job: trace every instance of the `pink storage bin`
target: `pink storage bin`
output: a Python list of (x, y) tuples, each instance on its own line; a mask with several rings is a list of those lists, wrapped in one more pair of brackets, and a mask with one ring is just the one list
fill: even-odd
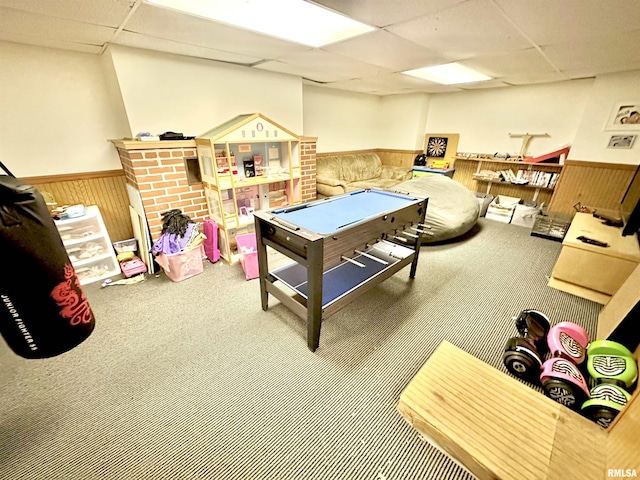
[(259, 277), (257, 242), (255, 233), (249, 234), (236, 235), (237, 249), (239, 254), (240, 262), (245, 273), (246, 280), (254, 279)]
[(161, 253), (156, 258), (156, 262), (160, 265), (167, 276), (175, 282), (181, 281), (194, 276), (203, 272), (203, 259), (205, 257), (204, 247), (202, 243), (200, 245), (176, 254), (167, 254)]
[(220, 251), (218, 245), (218, 227), (214, 220), (208, 219), (203, 220), (203, 230), (204, 234), (207, 238), (204, 242), (204, 248), (205, 254), (209, 261), (213, 263), (217, 262), (220, 257)]

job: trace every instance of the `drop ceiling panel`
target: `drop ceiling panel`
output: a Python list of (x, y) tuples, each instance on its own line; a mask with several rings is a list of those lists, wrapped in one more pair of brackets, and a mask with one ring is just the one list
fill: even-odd
[(387, 95), (408, 93), (415, 92), (433, 93), (454, 92), (460, 90), (454, 86), (448, 86), (436, 84), (432, 82), (422, 80), (399, 73), (388, 74), (371, 77), (366, 77), (331, 83), (326, 85), (329, 87), (378, 95)]
[(298, 67), (305, 69), (332, 72), (337, 75), (345, 76), (351, 78), (373, 76), (391, 72), (389, 70), (339, 55), (328, 52), (321, 49), (311, 49), (306, 52), (282, 58), (280, 61), (291, 66)]
[(470, 0), (437, 13), (392, 26), (387, 29), (392, 33), (436, 51), (447, 57), (454, 59), (465, 59), (483, 55), (497, 55), (531, 47), (530, 43), (510, 24), (499, 13), (490, 0)]
[(180, 42), (173, 41), (125, 31), (120, 33), (115, 43), (121, 45), (182, 55), (238, 64), (249, 65), (261, 60), (260, 58), (232, 53), (195, 45), (190, 45)]
[(500, 80), (488, 80), (490, 81), (477, 82), (462, 84), (458, 84), (457, 87), (461, 90), (476, 90), (494, 88), (502, 88), (507, 87), (511, 85)]
[(280, 73), (283, 73), (298, 76), (320, 83), (333, 82), (344, 80), (348, 80), (351, 76), (344, 74), (340, 74), (330, 71), (297, 66), (284, 63), (280, 61), (269, 61), (255, 65), (254, 68)]
[(640, 62), (640, 29), (633, 32), (590, 39), (547, 46), (543, 49), (545, 54), (562, 70), (570, 70), (594, 67), (599, 69), (614, 65), (621, 65)]
[(16, 10), (54, 17), (61, 19), (68, 19), (81, 22), (113, 27), (117, 27), (124, 20), (130, 9), (133, 2), (130, 0), (110, 0), (106, 1), (102, 0), (0, 0), (0, 7), (9, 7)]
[(527, 72), (529, 73), (523, 73), (516, 75), (502, 77), (500, 80), (505, 83), (512, 85), (528, 85), (558, 82), (568, 80), (576, 77), (570, 77), (564, 73), (550, 72), (552, 73)]
[(484, 56), (466, 60), (462, 63), (494, 78), (500, 78), (510, 76), (517, 76), (544, 75), (557, 72), (544, 58), (537, 50), (533, 48), (528, 49), (509, 53), (504, 55), (488, 56)]
[(387, 87), (383, 85), (379, 85), (362, 79), (354, 79), (341, 82), (330, 83), (318, 86), (335, 89), (343, 91), (349, 91), (366, 94), (382, 96), (406, 93), (410, 92), (397, 86), (393, 87)]
[[(299, 76), (319, 82), (330, 82), (331, 88), (391, 94), (401, 92), (442, 92), (550, 82), (640, 69), (640, 0), (309, 0), (379, 28), (373, 32), (320, 49), (316, 49), (150, 5), (142, 0), (0, 0), (0, 40), (98, 54), (110, 43), (238, 64)], [(460, 61), (494, 77), (493, 81), (449, 87), (396, 74), (400, 71), (452, 61)]]
[(69, 42), (101, 46), (110, 40), (115, 30), (114, 28), (96, 25), (37, 14), (13, 10), (2, 7), (0, 11), (0, 30), (6, 34), (25, 35), (42, 38), (44, 43), (46, 38), (55, 41)]
[(309, 49), (309, 47), (233, 27), (220, 23), (154, 6), (143, 4), (138, 9), (126, 25), (125, 30), (153, 37), (162, 38), (176, 42), (182, 42), (188, 45), (195, 45), (259, 58), (274, 59), (304, 51)]
[(319, 0), (312, 2), (325, 6), (330, 9), (346, 15), (363, 23), (373, 26), (382, 27), (396, 23), (402, 22), (413, 18), (431, 14), (466, 0), (414, 0), (398, 1), (378, 0)]
[(608, 66), (595, 68), (596, 67), (588, 67), (576, 69), (569, 69), (562, 73), (574, 79), (594, 77), (598, 75), (602, 75), (615, 73), (635, 71), (640, 71), (640, 60), (635, 62), (620, 64), (613, 64)]
[(565, 43), (574, 40), (620, 33), (638, 29), (640, 21), (640, 2), (636, 0), (630, 1), (621, 0), (615, 1), (591, 0), (542, 0), (530, 1), (496, 0), (496, 2), (511, 19), (535, 42), (539, 45), (547, 45), (555, 43)]
[(70, 42), (59, 40), (46, 39), (42, 37), (32, 36), (27, 34), (15, 33), (9, 33), (0, 31), (0, 41), (4, 41), (17, 43), (27, 45), (57, 49), (98, 55), (102, 51), (102, 46)]
[(396, 71), (401, 71), (444, 63), (449, 60), (436, 52), (383, 30), (377, 31), (356, 37), (352, 39), (323, 47), (324, 50)]

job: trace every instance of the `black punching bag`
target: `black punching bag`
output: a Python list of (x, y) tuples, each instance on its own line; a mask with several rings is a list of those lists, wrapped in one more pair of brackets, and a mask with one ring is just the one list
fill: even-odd
[(2, 255), (2, 270), (0, 274), (0, 332), (11, 349), (20, 356), (31, 359), (52, 357), (63, 353), (75, 347), (90, 335), (95, 325), (93, 313), (84, 294), (44, 199), (34, 187), (24, 184), (11, 175), (0, 175), (0, 251)]

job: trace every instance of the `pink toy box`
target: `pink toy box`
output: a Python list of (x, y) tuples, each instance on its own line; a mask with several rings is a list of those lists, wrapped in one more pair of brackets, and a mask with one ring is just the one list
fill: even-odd
[(175, 254), (167, 254), (161, 253), (156, 258), (156, 262), (160, 265), (167, 276), (175, 282), (178, 282), (194, 276), (203, 272), (203, 258), (205, 258), (204, 246), (201, 242), (199, 245)]
[(236, 235), (237, 249), (239, 254), (240, 262), (245, 273), (246, 280), (254, 279), (259, 277), (257, 242), (255, 233), (249, 234)]
[(147, 268), (146, 266), (139, 257), (133, 257), (126, 260), (121, 261), (120, 264), (121, 269), (126, 278), (129, 278), (136, 275), (147, 272)]

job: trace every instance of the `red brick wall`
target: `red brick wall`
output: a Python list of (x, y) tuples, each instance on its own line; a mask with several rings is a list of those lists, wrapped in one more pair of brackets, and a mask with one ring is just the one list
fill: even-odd
[(127, 182), (139, 191), (153, 242), (160, 237), (162, 229), (162, 213), (172, 209), (179, 209), (194, 221), (200, 222), (209, 217), (202, 184), (188, 185), (184, 158), (196, 157), (195, 145), (190, 147), (158, 148), (142, 150), (129, 150), (118, 148), (119, 155), (124, 169)]
[(301, 181), (302, 195), (302, 203), (316, 199), (316, 147), (317, 139), (311, 140), (302, 140), (300, 143)]

